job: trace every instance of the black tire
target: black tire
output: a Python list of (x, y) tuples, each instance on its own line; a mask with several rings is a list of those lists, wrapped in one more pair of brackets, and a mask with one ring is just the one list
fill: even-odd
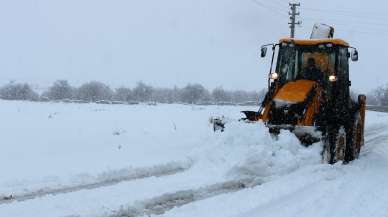
[(280, 130), (276, 128), (269, 128), (269, 134), (270, 134), (272, 139), (277, 140), (278, 140), (280, 132)]
[(333, 164), (339, 161), (344, 161), (345, 159), (346, 152), (347, 134), (344, 126), (334, 129), (328, 129), (327, 134), (324, 139), (324, 146), (322, 154), (322, 161), (325, 163)]
[(362, 126), (361, 121), (361, 117), (358, 111), (355, 115), (355, 117), (352, 128), (352, 137), (350, 142), (347, 146), (346, 157), (346, 161), (349, 161), (347, 162), (354, 160), (358, 158), (360, 153), (361, 147), (364, 143), (364, 139)]

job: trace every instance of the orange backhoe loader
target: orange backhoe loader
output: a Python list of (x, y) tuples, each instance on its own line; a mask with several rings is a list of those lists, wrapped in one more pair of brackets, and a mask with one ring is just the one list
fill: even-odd
[[(348, 162), (358, 157), (364, 142), (365, 103), (367, 98), (363, 95), (359, 95), (357, 99), (352, 99), (350, 93), (351, 82), (349, 78), (349, 60), (358, 61), (358, 51), (342, 39), (324, 38), (300, 40), (289, 38), (283, 38), (278, 43), (261, 46), (261, 57), (265, 57), (268, 47), (272, 48), (272, 63), (268, 78), (268, 91), (258, 111), (243, 111), (246, 121), (263, 121), (268, 128), (270, 133), (275, 137), (279, 134), (282, 129), (290, 130), (298, 137), (302, 144), (308, 145), (320, 141), (324, 144), (322, 155), (324, 162), (332, 164), (338, 161)], [(276, 64), (274, 64), (276, 52)]]

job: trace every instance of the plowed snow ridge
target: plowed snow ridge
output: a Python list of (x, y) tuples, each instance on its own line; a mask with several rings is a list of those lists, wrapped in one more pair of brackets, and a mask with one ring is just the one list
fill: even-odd
[(164, 194), (160, 196), (143, 201), (135, 203), (135, 205), (119, 211), (114, 214), (108, 216), (110, 217), (132, 217), (147, 216), (164, 214), (166, 212), (176, 207), (182, 206), (186, 204), (212, 197), (222, 194), (234, 192), (247, 188), (251, 188), (264, 183), (259, 179), (250, 178), (246, 179), (228, 181), (194, 189), (178, 191), (178, 192)]
[(36, 198), (45, 196), (50, 195), (62, 194), (88, 189), (93, 189), (117, 184), (122, 182), (151, 177), (158, 177), (171, 175), (186, 171), (188, 169), (191, 167), (191, 162), (187, 162), (181, 163), (174, 162), (166, 164), (160, 165), (147, 168), (138, 168), (126, 170), (114, 171), (100, 175), (103, 177), (93, 182), (86, 183), (75, 185), (64, 186), (55, 188), (48, 188), (40, 189), (20, 194), (4, 196), (0, 199), (0, 204), (11, 203), (11, 202), (20, 201), (31, 200)]

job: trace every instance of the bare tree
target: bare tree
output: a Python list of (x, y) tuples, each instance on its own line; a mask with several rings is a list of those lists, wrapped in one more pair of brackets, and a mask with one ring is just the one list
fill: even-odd
[(177, 96), (176, 98), (174, 89), (164, 88), (154, 88), (153, 91), (152, 96), (153, 100), (154, 100), (161, 103), (172, 103), (176, 102)]
[(136, 87), (133, 90), (133, 95), (135, 100), (143, 102), (147, 101), (151, 101), (152, 99), (152, 93), (153, 89), (151, 86), (147, 85), (144, 83), (140, 81), (141, 82), (138, 82)]
[(371, 101), (376, 105), (380, 105), (384, 106), (388, 105), (388, 86), (380, 86), (375, 89), (368, 94), (367, 101), (368, 104), (372, 104)]
[(376, 96), (373, 92), (371, 92), (367, 94), (366, 97), (366, 101), (367, 105), (380, 105), (379, 101)]
[(186, 87), (181, 90), (181, 92), (180, 97), (182, 102), (193, 104), (200, 102), (202, 100), (206, 100), (206, 98), (210, 98), (209, 95), (210, 95), (206, 89), (201, 85), (199, 84), (188, 84)]
[(73, 97), (74, 88), (70, 86), (68, 82), (65, 80), (59, 80), (55, 82), (54, 83), (45, 94), (48, 98), (52, 100), (69, 99)]
[(121, 88), (117, 88), (114, 94), (114, 100), (123, 101), (129, 102), (129, 101), (133, 100), (133, 93), (131, 89), (130, 88), (120, 87)]
[(2, 99), (11, 100), (31, 100), (33, 101), (38, 100), (39, 96), (35, 91), (33, 91), (29, 84), (15, 84), (11, 83), (11, 84), (6, 85), (0, 89), (0, 95)]
[(77, 89), (77, 95), (76, 93), (77, 98), (83, 100), (90, 101), (109, 100), (111, 99), (113, 95), (113, 91), (106, 85), (100, 82), (95, 81), (91, 81), (93, 82), (86, 83)]
[(212, 98), (217, 104), (221, 102), (227, 102), (231, 101), (231, 97), (230, 93), (226, 92), (222, 87), (219, 87), (215, 88), (212, 92)]

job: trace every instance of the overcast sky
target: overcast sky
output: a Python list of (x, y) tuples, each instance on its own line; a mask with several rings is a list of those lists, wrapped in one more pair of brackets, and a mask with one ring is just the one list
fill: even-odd
[[(258, 59), (258, 48), (262, 44), (276, 41), (280, 38), (289, 34), (287, 13), (288, 1), (276, 0), (111, 0), (0, 0), (0, 80), (2, 84), (11, 81), (35, 83), (45, 88), (58, 79), (67, 79), (74, 85), (93, 80), (106, 82), (114, 87), (123, 86), (134, 86), (138, 80), (157, 86), (170, 87), (174, 85), (183, 86), (188, 83), (200, 83), (211, 89), (219, 85), (227, 89), (237, 89), (258, 90), (265, 87), (270, 59)], [(388, 66), (388, 53), (385, 46), (388, 35), (386, 3), (380, 0), (361, 1), (351, 0), (309, 0), (301, 1), (301, 18), (303, 25), (297, 29), (297, 38), (308, 37), (314, 22), (324, 22), (336, 26), (336, 36), (344, 38), (359, 49), (360, 61), (351, 65), (351, 77), (356, 91), (367, 91), (376, 86), (388, 83), (388, 77), (385, 70)]]

